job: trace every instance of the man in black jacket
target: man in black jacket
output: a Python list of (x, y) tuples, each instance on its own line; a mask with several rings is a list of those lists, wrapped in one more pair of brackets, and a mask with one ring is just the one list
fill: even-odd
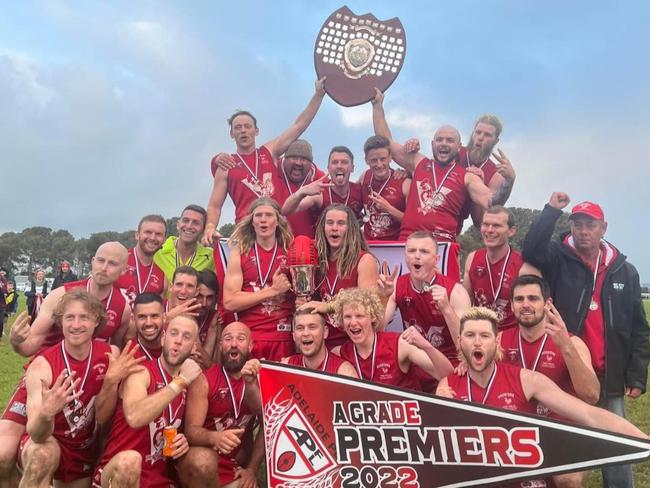
[[(523, 253), (524, 260), (540, 269), (550, 284), (554, 303), (567, 325), (568, 330), (583, 339), (591, 351), (593, 365), (601, 384), (600, 406), (625, 417), (624, 397), (637, 398), (645, 391), (650, 353), (648, 324), (642, 304), (638, 272), (615, 247), (603, 239), (607, 226), (602, 209), (596, 203), (584, 202), (574, 206), (569, 217), (571, 232), (561, 237), (559, 241), (550, 242), (555, 224), (570, 200), (566, 193), (554, 192), (541, 214), (532, 225), (525, 239)], [(616, 466), (603, 469), (604, 487), (632, 487), (632, 466)]]

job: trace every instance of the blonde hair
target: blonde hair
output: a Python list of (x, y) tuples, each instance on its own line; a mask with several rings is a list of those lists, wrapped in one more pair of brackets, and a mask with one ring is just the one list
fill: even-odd
[(359, 225), (357, 218), (350, 208), (341, 204), (332, 204), (325, 209), (321, 214), (316, 227), (315, 238), (315, 245), (319, 261), (319, 271), (323, 277), (327, 274), (328, 266), (328, 262), (330, 255), (330, 247), (326, 237), (324, 228), (328, 212), (336, 210), (346, 213), (347, 219), (347, 229), (343, 237), (341, 245), (337, 251), (337, 274), (342, 277), (347, 276), (352, 273), (354, 269), (357, 265), (360, 251), (369, 251), (367, 243)]
[(485, 114), (478, 118), (475, 124), (475, 128), (479, 123), (482, 123), (493, 126), (495, 129), (495, 135), (497, 138), (500, 136), (503, 127), (501, 122), (497, 116), (492, 114)]
[(241, 254), (248, 253), (256, 241), (256, 236), (253, 224), (253, 216), (256, 209), (262, 206), (268, 206), (273, 208), (277, 222), (275, 233), (278, 245), (286, 251), (288, 247), (293, 239), (293, 235), (289, 228), (287, 220), (281, 213), (279, 205), (275, 200), (267, 197), (263, 197), (257, 199), (251, 204), (248, 215), (237, 224), (228, 242), (230, 247), (236, 246)]
[(339, 291), (333, 303), (336, 321), (340, 324), (343, 324), (343, 308), (346, 306), (352, 306), (356, 308), (363, 307), (365, 313), (369, 316), (374, 330), (380, 324), (384, 316), (384, 309), (377, 293), (370, 289), (350, 288)]
[(102, 303), (95, 297), (82, 288), (74, 288), (63, 295), (58, 302), (53, 313), (53, 317), (55, 322), (58, 327), (62, 327), (62, 318), (70, 303), (74, 302), (78, 302), (84, 305), (88, 313), (97, 322), (97, 326), (95, 330), (95, 334), (105, 326), (106, 320), (106, 311)]
[[(490, 322), (492, 330), (495, 336), (498, 336), (498, 315), (492, 310), (485, 307), (471, 307), (460, 317), (460, 333), (462, 334), (464, 328), (464, 324), (468, 321), (479, 321), (481, 320)], [(497, 361), (502, 359), (503, 352), (499, 344), (495, 358)], [(462, 359), (465, 357), (461, 354), (458, 355)]]

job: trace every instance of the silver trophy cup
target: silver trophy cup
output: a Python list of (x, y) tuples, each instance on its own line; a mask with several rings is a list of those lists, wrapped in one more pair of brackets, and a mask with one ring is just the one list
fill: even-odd
[(289, 267), (295, 295), (304, 298), (312, 295), (314, 288), (314, 265), (293, 265)]

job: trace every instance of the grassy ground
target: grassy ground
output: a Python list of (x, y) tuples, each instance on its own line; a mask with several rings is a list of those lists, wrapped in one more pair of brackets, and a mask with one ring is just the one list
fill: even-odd
[[(10, 396), (23, 370), (22, 366), (26, 361), (13, 352), (8, 342), (9, 329), (13, 321), (13, 316), (5, 327), (5, 336), (0, 343), (0, 410), (4, 409), (6, 402)], [(633, 401), (628, 401), (626, 406), (629, 419), (644, 432), (650, 433), (650, 392)], [(650, 462), (634, 465), (635, 487), (650, 487)], [(596, 488), (601, 486), (600, 471), (593, 471), (588, 475), (587, 488)], [(19, 312), (25, 309), (24, 296), (19, 303)], [(650, 317), (650, 302), (645, 302), (646, 315)]]

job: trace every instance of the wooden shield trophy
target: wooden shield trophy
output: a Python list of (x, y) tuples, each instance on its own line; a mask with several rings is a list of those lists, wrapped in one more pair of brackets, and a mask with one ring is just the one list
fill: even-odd
[(326, 76), (325, 90), (334, 101), (343, 106), (356, 106), (374, 99), (374, 87), (384, 92), (394, 81), (402, 68), (406, 52), (406, 43), (405, 32), (400, 20), (396, 18), (385, 21), (378, 20), (373, 14), (356, 15), (346, 5), (330, 15), (324, 23), (318, 34), (315, 46), (314, 59), (318, 79)]

